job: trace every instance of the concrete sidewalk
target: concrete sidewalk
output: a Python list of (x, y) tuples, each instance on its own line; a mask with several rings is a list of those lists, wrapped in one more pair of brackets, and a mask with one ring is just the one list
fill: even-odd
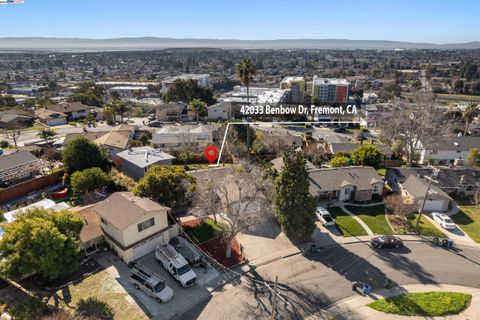
[[(336, 303), (308, 318), (309, 319), (330, 319), (334, 318), (338, 320), (342, 319), (357, 320), (369, 319), (384, 320), (391, 320), (435, 319), (456, 320), (478, 319), (480, 312), (480, 289), (468, 287), (442, 284), (436, 285), (413, 284), (389, 289), (384, 289), (374, 290), (373, 293), (367, 296), (357, 295), (347, 298)], [(430, 291), (446, 291), (468, 293), (472, 295), (472, 300), (470, 305), (465, 311), (458, 315), (453, 315), (442, 317), (417, 317), (393, 315), (383, 313), (370, 308), (366, 305), (372, 302), (384, 298), (394, 296), (409, 292), (428, 292)]]

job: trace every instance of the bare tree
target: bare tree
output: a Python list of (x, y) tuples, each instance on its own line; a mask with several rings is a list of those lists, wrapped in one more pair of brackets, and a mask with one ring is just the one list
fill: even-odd
[(472, 196), (472, 198), (474, 205), (478, 206), (479, 204), (480, 206), (480, 191), (476, 191)]
[(408, 102), (404, 100), (395, 100), (392, 113), (388, 116), (380, 119), (380, 127), (383, 136), (389, 139), (390, 141), (399, 140), (401, 143), (402, 150), (409, 166), (414, 162), (417, 148), (419, 148), (419, 142), (426, 139), (431, 139), (436, 136), (447, 133), (451, 130), (451, 123), (439, 109), (435, 108), (435, 99), (431, 96), (423, 96), (422, 98), (418, 98), (418, 102), (414, 104)]
[(385, 201), (386, 207), (388, 211), (401, 218), (409, 218), (415, 212), (416, 208), (415, 204), (406, 202), (404, 200), (400, 195), (388, 195), (390, 196), (385, 197)]
[[(252, 165), (242, 163), (231, 168), (212, 170), (210, 177), (206, 183), (203, 183), (198, 187), (195, 199), (197, 211), (199, 216), (204, 217), (214, 213), (214, 218), (228, 225), (228, 229), (224, 235), (227, 242), (226, 257), (230, 258), (233, 240), (240, 232), (248, 230), (262, 223), (270, 214), (270, 200), (269, 192), (271, 189), (271, 184), (269, 179), (265, 178), (264, 174), (260, 168)], [(216, 170), (222, 170), (221, 174)]]
[(17, 141), (19, 137), (20, 137), (22, 133), (21, 128), (22, 130), (22, 126), (18, 121), (14, 120), (13, 122), (6, 125), (3, 131), (5, 138), (13, 140), (15, 146), (17, 149)]

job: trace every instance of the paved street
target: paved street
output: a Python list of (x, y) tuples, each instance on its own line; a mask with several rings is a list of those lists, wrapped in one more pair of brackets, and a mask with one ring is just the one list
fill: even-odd
[(416, 284), (444, 284), (459, 285), (480, 288), (480, 250), (464, 247), (455, 251), (449, 251), (440, 247), (434, 247), (426, 243), (414, 242), (407, 242), (405, 248), (400, 250), (387, 249), (375, 251), (368, 244), (358, 243), (331, 247), (306, 256), (296, 255), (258, 267), (251, 276), (260, 282), (252, 282), (245, 276), (240, 279), (241, 285), (230, 285), (217, 292), (181, 316), (182, 319), (207, 319), (260, 318), (269, 316), (272, 294), (261, 283), (264, 279), (271, 284), (277, 274), (279, 277), (279, 293), (287, 301), (276, 300), (283, 318), (306, 317), (334, 303), (352, 295), (352, 281), (361, 281), (370, 283), (376, 289), (383, 288), (386, 277), (401, 285)]

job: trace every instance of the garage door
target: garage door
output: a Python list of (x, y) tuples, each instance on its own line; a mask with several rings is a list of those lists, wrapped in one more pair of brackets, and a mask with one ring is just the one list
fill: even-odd
[(442, 200), (427, 200), (426, 204), (425, 205), (425, 210), (428, 211), (443, 211), (444, 209), (444, 201)]
[(137, 245), (132, 249), (133, 260), (136, 260), (145, 255), (155, 250), (156, 246), (159, 244), (164, 243), (163, 234), (163, 233), (153, 237), (152, 237)]

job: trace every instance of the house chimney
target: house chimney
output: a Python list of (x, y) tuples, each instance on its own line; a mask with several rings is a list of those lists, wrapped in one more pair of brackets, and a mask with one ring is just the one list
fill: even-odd
[(148, 162), (148, 151), (145, 151), (145, 161)]
[(465, 175), (461, 175), (460, 178), (460, 184), (463, 184), (464, 183)]

